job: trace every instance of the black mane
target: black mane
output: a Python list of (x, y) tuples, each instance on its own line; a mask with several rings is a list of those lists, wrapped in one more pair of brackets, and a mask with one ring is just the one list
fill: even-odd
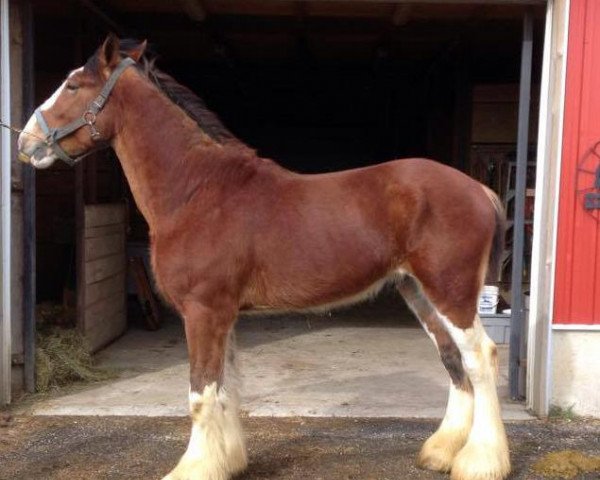
[[(144, 73), (150, 81), (156, 85), (170, 100), (184, 110), (188, 116), (194, 120), (203, 131), (218, 143), (240, 146), (249, 149), (245, 144), (226, 128), (216, 114), (209, 110), (204, 101), (191, 90), (177, 82), (174, 78), (158, 69), (155, 65), (156, 57), (144, 54), (139, 61), (140, 71)], [(127, 57), (127, 52), (135, 49), (141, 42), (131, 39), (121, 39), (120, 46), (122, 55)], [(85, 68), (94, 71), (98, 71), (98, 51), (86, 63)]]

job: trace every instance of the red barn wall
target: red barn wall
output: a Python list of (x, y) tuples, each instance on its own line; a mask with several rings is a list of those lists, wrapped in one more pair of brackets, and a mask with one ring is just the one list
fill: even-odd
[(584, 194), (594, 187), (595, 172), (600, 166), (600, 157), (594, 155), (592, 149), (600, 140), (600, 27), (600, 0), (571, 0), (569, 27), (566, 87), (559, 207), (554, 309), (554, 324), (569, 324), (600, 325), (600, 210), (590, 211), (584, 210)]

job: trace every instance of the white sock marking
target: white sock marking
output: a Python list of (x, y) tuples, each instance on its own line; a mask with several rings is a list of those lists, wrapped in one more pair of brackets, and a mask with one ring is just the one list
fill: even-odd
[(473, 423), (466, 445), (459, 453), (452, 468), (453, 478), (488, 478), (494, 480), (504, 478), (510, 472), (510, 464), (507, 441), (503, 423), (501, 419), (499, 402), (496, 388), (495, 353), (495, 346), (493, 342), (487, 335), (481, 323), (480, 318), (476, 314), (472, 327), (463, 330), (453, 325), (448, 318), (440, 314), (444, 324), (460, 350), (463, 360), (463, 364), (473, 386), (474, 394), (474, 402)]

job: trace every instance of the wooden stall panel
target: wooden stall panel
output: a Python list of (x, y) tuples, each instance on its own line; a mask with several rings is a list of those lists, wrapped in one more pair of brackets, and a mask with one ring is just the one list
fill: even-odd
[(80, 323), (85, 337), (92, 351), (96, 351), (112, 341), (123, 333), (126, 327), (126, 286), (125, 215), (125, 206), (120, 204), (88, 205), (84, 209), (83, 256), (83, 280), (80, 284), (82, 299), (80, 303)]
[(593, 154), (593, 148), (600, 140), (600, 64), (600, 3), (596, 0), (571, 0), (565, 107), (559, 207), (554, 310), (554, 324), (600, 324), (600, 239), (599, 228), (600, 210), (585, 210), (584, 205), (585, 194), (600, 190), (594, 188), (596, 171), (600, 168), (600, 157)]

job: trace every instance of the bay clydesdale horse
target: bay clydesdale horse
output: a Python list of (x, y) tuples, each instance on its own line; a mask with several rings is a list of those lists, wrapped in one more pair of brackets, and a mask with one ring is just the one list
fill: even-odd
[(457, 170), (425, 159), (405, 159), (359, 169), (326, 174), (300, 175), (261, 157), (232, 135), (194, 94), (157, 69), (144, 56), (145, 42), (121, 41), (112, 34), (82, 68), (71, 71), (62, 85), (32, 116), (19, 138), (19, 158), (37, 168), (47, 167), (59, 158), (71, 164), (100, 146), (110, 145), (116, 152), (138, 206), (149, 224), (153, 269), (160, 291), (184, 319), (190, 366), (190, 405), (192, 429), (188, 447), (177, 466), (164, 478), (171, 480), (226, 480), (247, 466), (247, 455), (237, 411), (239, 402), (233, 376), (233, 328), (239, 311), (282, 311), (319, 309), (348, 304), (374, 294), (386, 283), (395, 284), (437, 347), (451, 380), (446, 414), (438, 430), (424, 443), (418, 459), (420, 467), (449, 472), (454, 480), (493, 480), (506, 478), (510, 470), (509, 452), (496, 390), (496, 348), (483, 329), (476, 306), (486, 272), (497, 264), (503, 241), (503, 212), (497, 198), (490, 190)]

